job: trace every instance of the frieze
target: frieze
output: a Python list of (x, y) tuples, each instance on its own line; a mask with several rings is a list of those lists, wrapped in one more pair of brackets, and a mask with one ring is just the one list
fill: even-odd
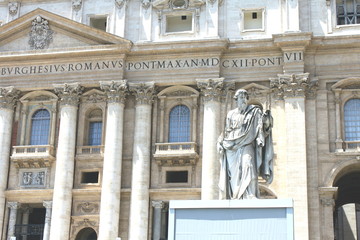
[(44, 187), (45, 185), (46, 172), (44, 171), (22, 171), (20, 172), (21, 176), (21, 181), (20, 185), (23, 187)]
[(30, 40), (29, 38), (29, 43), (32, 48), (35, 49), (44, 49), (49, 46), (49, 44), (52, 40), (53, 31), (50, 29), (48, 21), (40, 16), (37, 16), (33, 21), (31, 30), (29, 34)]
[(132, 72), (151, 71), (159, 71), (176, 70), (191, 69), (208, 68), (219, 67), (224, 70), (229, 69), (244, 69), (255, 68), (278, 67), (283, 65), (284, 61), (282, 56), (273, 56), (269, 57), (230, 58), (232, 59), (214, 57), (212, 58), (184, 58), (160, 60), (124, 61), (120, 59), (97, 61), (89, 61), (77, 62), (61, 63), (47, 64), (29, 65), (25, 66), (21, 65), (7, 66), (0, 66), (0, 77), (39, 75), (56, 74), (86, 72), (93, 72), (113, 70)]
[(107, 94), (108, 102), (112, 103), (115, 102), (125, 103), (126, 94), (127, 96), (128, 94), (128, 88), (127, 81), (125, 80), (119, 80), (121, 81), (117, 81), (103, 82), (105, 81), (100, 82), (100, 86), (103, 91)]
[(88, 202), (82, 202), (78, 204), (76, 208), (77, 212), (81, 215), (98, 214), (99, 212), (99, 205), (98, 203)]

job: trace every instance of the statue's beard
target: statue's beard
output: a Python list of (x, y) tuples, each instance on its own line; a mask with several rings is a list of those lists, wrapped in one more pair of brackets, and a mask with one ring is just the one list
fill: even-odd
[(241, 111), (244, 111), (246, 108), (247, 105), (244, 101), (243, 103), (239, 103), (238, 105), (238, 109)]

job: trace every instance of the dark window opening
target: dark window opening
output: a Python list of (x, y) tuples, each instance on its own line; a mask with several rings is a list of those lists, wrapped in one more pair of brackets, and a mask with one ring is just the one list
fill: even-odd
[[(43, 235), (45, 219), (46, 209), (44, 208), (31, 208), (30, 213), (28, 216), (28, 224), (16, 224), (15, 227), (15, 236), (17, 240), (41, 240), (43, 239)], [(21, 216), (21, 214), (20, 215), (17, 216)]]
[(166, 174), (166, 183), (187, 183), (188, 181), (188, 171), (167, 171)]
[(255, 19), (257, 19), (257, 12), (253, 12), (252, 14), (252, 18)]
[(93, 17), (95, 18), (90, 18), (90, 26), (91, 26), (97, 29), (104, 31), (106, 31), (107, 25), (107, 17)]
[(81, 176), (81, 182), (82, 184), (93, 183), (98, 183), (99, 181), (99, 172), (83, 172)]
[(181, 16), (182, 21), (183, 20), (186, 20), (187, 18), (187, 16)]

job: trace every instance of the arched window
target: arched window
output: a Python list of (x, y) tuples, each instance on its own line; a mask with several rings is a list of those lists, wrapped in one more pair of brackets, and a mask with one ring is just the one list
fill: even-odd
[(184, 105), (177, 105), (171, 109), (169, 116), (169, 142), (190, 142), (190, 111), (188, 107)]
[(360, 99), (350, 99), (345, 103), (344, 108), (344, 119), (345, 137), (345, 141), (360, 141)]
[(76, 237), (76, 240), (97, 240), (97, 235), (94, 229), (93, 229), (89, 227), (88, 227), (86, 228), (85, 228), (79, 231), (79, 232)]
[(99, 109), (98, 109), (91, 111), (88, 117), (88, 138), (87, 145), (90, 146), (98, 146), (102, 144), (102, 111)]
[(31, 128), (30, 145), (48, 145), (49, 143), (48, 138), (49, 140), (50, 119), (50, 114), (48, 110), (44, 109), (40, 109), (33, 114), (31, 120)]

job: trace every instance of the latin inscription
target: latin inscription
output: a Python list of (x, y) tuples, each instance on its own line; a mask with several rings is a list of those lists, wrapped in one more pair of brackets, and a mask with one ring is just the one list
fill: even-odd
[(218, 58), (192, 58), (160, 60), (142, 61), (132, 61), (124, 62), (121, 60), (116, 60), (102, 61), (53, 64), (40, 65), (18, 66), (0, 67), (0, 77), (13, 76), (17, 76), (66, 73), (77, 72), (112, 70), (129, 71), (127, 72), (136, 71), (167, 70), (180, 69), (208, 68), (217, 67), (225, 69), (238, 69), (281, 66), (285, 62), (303, 61), (303, 57), (301, 52), (287, 52), (282, 56), (263, 57), (245, 58), (222, 59)]

